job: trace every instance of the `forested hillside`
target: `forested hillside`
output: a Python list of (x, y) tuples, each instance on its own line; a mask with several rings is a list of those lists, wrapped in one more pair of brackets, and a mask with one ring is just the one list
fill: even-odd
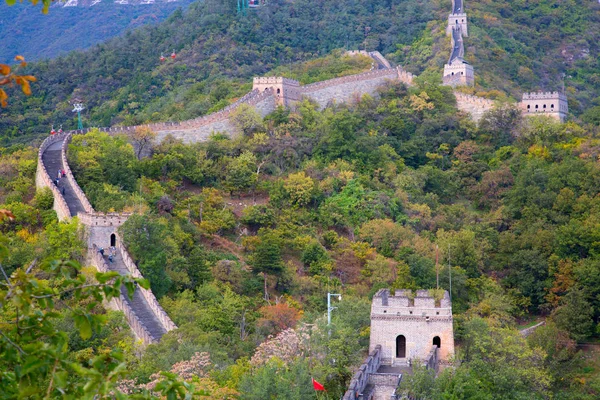
[[(600, 359), (593, 345), (598, 336), (600, 265), (598, 253), (600, 169), (598, 165), (599, 143), (592, 130), (543, 118), (522, 120), (519, 112), (509, 107), (490, 112), (477, 128), (453, 106), (451, 89), (419, 81), (409, 90), (400, 83), (382, 88), (379, 100), (365, 96), (359, 102), (318, 111), (309, 101), (302, 102), (295, 113), (280, 109), (263, 119), (247, 107), (235, 119), (241, 134), (235, 140), (218, 134), (205, 143), (186, 145), (170, 139), (156, 148), (151, 158), (138, 159), (126, 137), (112, 136), (97, 131), (74, 137), (68, 152), (71, 168), (97, 210), (136, 212), (120, 229), (120, 235), (160, 302), (179, 328), (166, 334), (159, 343), (142, 350), (124, 330), (121, 314), (108, 312), (91, 302), (87, 290), (57, 301), (55, 310), (41, 301), (68, 284), (73, 264), (44, 263), (59, 257), (84, 261), (76, 223), (57, 223), (48, 191), (34, 192), (35, 149), (15, 147), (2, 150), (0, 207), (15, 216), (0, 223), (3, 267), (23, 289), (15, 300), (9, 285), (0, 286), (0, 298), (12, 299), (2, 305), (0, 328), (12, 343), (0, 338), (0, 368), (17, 373), (0, 377), (7, 394), (23, 390), (88, 394), (118, 391), (150, 398), (150, 392), (195, 392), (198, 398), (260, 400), (269, 398), (300, 400), (316, 398), (310, 378), (323, 382), (331, 399), (339, 399), (355, 369), (363, 360), (368, 344), (370, 298), (378, 288), (433, 289), (436, 285), (436, 248), (439, 253), (440, 288), (449, 289), (450, 272), (458, 363), (436, 378), (415, 366), (415, 376), (403, 379), (402, 390), (417, 399), (475, 398), (490, 399), (596, 399), (600, 391)], [(26, 320), (48, 314), (42, 333), (9, 323), (15, 316), (13, 305)], [(328, 328), (325, 317), (327, 292), (343, 293)], [(517, 331), (541, 319), (548, 323), (525, 340)], [(83, 269), (76, 282), (107, 281)], [(28, 356), (38, 345), (64, 349), (59, 355), (50, 351)], [(32, 357), (38, 368), (20, 369)], [(34, 258), (41, 267), (27, 267)], [(13, 344), (26, 348), (23, 356)], [(27, 386), (30, 381), (47, 383)]]
[[(429, 79), (439, 82), (443, 65), (449, 53), (449, 40), (444, 33), (450, 2), (438, 2), (389, 0), (382, 2), (297, 1), (271, 0), (267, 6), (240, 17), (235, 11), (235, 0), (208, 0), (191, 5), (188, 12), (177, 12), (158, 26), (146, 27), (83, 52), (75, 52), (56, 60), (32, 64), (27, 71), (39, 78), (31, 98), (13, 95), (10, 108), (0, 111), (0, 129), (5, 140), (22, 141), (48, 131), (51, 124), (72, 128), (76, 125), (68, 102), (75, 96), (87, 103), (86, 125), (99, 126), (188, 119), (225, 106), (227, 102), (247, 91), (251, 77), (266, 74), (275, 67), (310, 59), (343, 47), (376, 49), (418, 74), (425, 72)], [(583, 112), (598, 102), (598, 42), (594, 36), (600, 29), (599, 4), (592, 2), (547, 0), (523, 2), (517, 1), (481, 2), (466, 5), (470, 20), (470, 35), (466, 42), (467, 59), (474, 65), (478, 78), (475, 92), (492, 97), (517, 96), (524, 90), (561, 88), (561, 74), (566, 73), (565, 83), (570, 99), (570, 110), (576, 115), (583, 113), (589, 121), (595, 118)], [(176, 49), (177, 58), (161, 64), (159, 57), (163, 49)]]
[[(57, 57), (73, 50), (81, 50), (122, 34), (127, 30), (150, 24), (155, 24), (165, 19), (179, 7), (186, 8), (192, 0), (180, 0), (176, 1), (135, 6), (118, 4), (112, 1), (99, 2), (92, 7), (63, 7), (63, 4), (53, 4), (48, 14), (42, 14), (42, 5), (33, 6), (22, 2), (9, 7), (5, 2), (0, 2), (0, 35), (3, 39), (0, 49), (0, 63), (6, 63), (12, 61), (16, 55), (21, 55), (31, 61)], [(163, 49), (166, 53), (172, 49)]]

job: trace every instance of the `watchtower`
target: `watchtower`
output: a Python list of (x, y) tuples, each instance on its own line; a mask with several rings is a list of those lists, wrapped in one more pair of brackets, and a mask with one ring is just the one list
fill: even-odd
[(523, 115), (528, 116), (543, 115), (547, 115), (557, 119), (561, 122), (565, 122), (568, 112), (568, 104), (566, 95), (562, 92), (554, 91), (556, 92), (536, 92), (524, 93), (520, 105)]
[(255, 77), (253, 80), (253, 89), (262, 92), (269, 88), (272, 88), (278, 104), (282, 106), (287, 107), (300, 100), (301, 95), (300, 92), (300, 85), (298, 81), (291, 79), (280, 77)]
[(388, 289), (380, 289), (373, 298), (371, 312), (370, 352), (374, 351), (378, 345), (381, 346), (381, 363), (389, 365), (402, 365), (408, 364), (410, 360), (427, 360), (433, 346), (437, 346), (439, 360), (448, 361), (454, 354), (453, 320), (451, 303), (448, 292), (444, 291), (441, 299), (436, 299), (426, 290), (419, 290), (415, 293), (409, 290), (398, 290), (393, 296)]
[(446, 32), (449, 36), (452, 32), (452, 28), (456, 27), (460, 27), (462, 36), (468, 37), (467, 15), (464, 8), (463, 0), (452, 0), (452, 11), (448, 18), (448, 24)]
[(456, 87), (457, 86), (474, 86), (474, 68), (462, 58), (456, 58), (444, 66), (443, 79), (443, 85)]

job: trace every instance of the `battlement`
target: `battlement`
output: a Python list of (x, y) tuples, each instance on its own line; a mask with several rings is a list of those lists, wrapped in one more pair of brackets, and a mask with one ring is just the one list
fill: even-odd
[(295, 102), (300, 101), (300, 83), (297, 81), (292, 79), (281, 77), (255, 77), (253, 80), (253, 90), (257, 90), (259, 92), (264, 92), (270, 89), (272, 89), (279, 105), (284, 106), (290, 106)]
[(458, 14), (450, 14), (448, 18), (448, 23), (446, 31), (446, 35), (451, 35), (453, 27), (460, 27), (461, 32), (463, 36), (468, 37), (468, 33), (467, 14), (465, 13), (460, 13)]
[(418, 290), (415, 292), (408, 290), (400, 290), (391, 295), (389, 289), (382, 289), (377, 292), (373, 298), (371, 313), (372, 318), (376, 316), (415, 317), (426, 317), (451, 316), (452, 313), (450, 299), (448, 293), (444, 291), (443, 298), (436, 300), (428, 290)]
[(555, 118), (562, 122), (565, 122), (568, 112), (568, 103), (566, 95), (561, 92), (556, 91), (552, 92), (534, 92), (524, 93), (522, 96), (522, 100), (519, 105), (524, 116), (546, 115)]
[(377, 346), (381, 346), (381, 356), (382, 364), (404, 363), (408, 359), (427, 359), (433, 346), (437, 346), (441, 360), (448, 360), (454, 353), (453, 321), (450, 297), (448, 291), (443, 291), (441, 297), (434, 297), (434, 292), (426, 290), (398, 290), (392, 295), (389, 289), (380, 289), (373, 298), (370, 317), (371, 321), (370, 352), (376, 350)]
[(443, 85), (455, 87), (458, 86), (473, 86), (475, 80), (474, 75), (474, 71), (473, 67), (462, 59), (456, 59), (450, 64), (445, 64), (444, 68), (443, 77)]
[(566, 95), (563, 93), (556, 91), (552, 92), (531, 92), (525, 93), (521, 96), (523, 100), (546, 99), (559, 99), (567, 101), (566, 100)]
[(281, 77), (254, 77), (253, 80), (253, 84), (256, 85), (262, 85), (267, 84), (271, 85), (282, 84), (294, 86), (300, 86), (300, 83), (297, 81), (292, 79)]
[(132, 214), (130, 213), (108, 213), (94, 212), (92, 213), (78, 213), (78, 217), (81, 223), (84, 225), (92, 227), (117, 227), (123, 224)]

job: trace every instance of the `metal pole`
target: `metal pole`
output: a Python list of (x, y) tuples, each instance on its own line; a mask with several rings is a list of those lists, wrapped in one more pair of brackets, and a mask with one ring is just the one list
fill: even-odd
[[(331, 296), (337, 296), (339, 301), (340, 299), (341, 301), (341, 294), (327, 293), (327, 316), (328, 324), (326, 325), (330, 326), (331, 324), (331, 311), (337, 308), (338, 307), (332, 307), (331, 304)], [(328, 331), (328, 336), (332, 335), (331, 334), (331, 330)]]
[(331, 324), (331, 310), (332, 312), (331, 305), (331, 295), (329, 292), (327, 295), (327, 319), (328, 321), (327, 325), (330, 326)]

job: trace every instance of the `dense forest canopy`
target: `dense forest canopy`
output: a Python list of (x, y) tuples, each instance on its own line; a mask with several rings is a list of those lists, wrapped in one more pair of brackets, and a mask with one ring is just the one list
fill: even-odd
[[(39, 80), (31, 97), (13, 96), (10, 109), (0, 110), (0, 125), (3, 141), (24, 141), (48, 131), (52, 124), (72, 128), (76, 125), (69, 101), (75, 98), (82, 99), (87, 105), (84, 117), (88, 126), (130, 125), (151, 121), (166, 121), (192, 118), (217, 110), (249, 90), (252, 77), (267, 74), (276, 67), (311, 59), (341, 48), (379, 50), (414, 73), (423, 74), (433, 81), (439, 82), (443, 65), (449, 53), (449, 40), (444, 34), (450, 2), (427, 2), (418, 0), (356, 1), (269, 0), (268, 6), (249, 11), (247, 16), (237, 15), (234, 0), (208, 0), (195, 3), (186, 11), (177, 11), (161, 24), (139, 29), (83, 52), (74, 52), (55, 60), (36, 63), (27, 70)], [(508, 1), (467, 3), (470, 36), (465, 40), (467, 60), (474, 65), (477, 77), (476, 93), (494, 98), (508, 95), (518, 99), (522, 91), (560, 89), (564, 80), (569, 97), (571, 112), (595, 121), (593, 112), (585, 110), (598, 103), (598, 42), (594, 36), (600, 29), (599, 4), (592, 2), (547, 0), (531, 2)], [(174, 49), (177, 54), (176, 60), (163, 63), (158, 60), (163, 49)]]
[[(11, 93), (10, 106), (0, 112), (3, 146), (0, 150), (0, 398), (189, 398), (257, 400), (276, 398), (291, 400), (317, 399), (311, 377), (326, 385), (326, 398), (339, 399), (368, 350), (370, 301), (377, 289), (435, 289), (437, 284), (451, 292), (457, 354), (453, 365), (436, 377), (416, 364), (413, 375), (404, 379), (400, 389), (412, 399), (598, 399), (600, 388), (600, 147), (596, 99), (597, 5), (554, 1), (477, 3), (466, 7), (472, 18), (467, 48), (480, 77), (473, 92), (502, 100), (520, 90), (560, 83), (552, 77), (565, 71), (574, 116), (564, 125), (546, 117), (526, 118), (510, 103), (500, 102), (476, 124), (458, 109), (451, 88), (438, 85), (449, 40), (443, 34), (449, 4), (413, 1), (349, 2), (269, 1), (269, 6), (238, 17), (234, 1), (205, 0), (153, 27), (145, 27), (91, 49), (26, 67), (40, 79), (31, 98)], [(69, 128), (69, 99), (80, 95), (87, 103), (86, 123), (101, 125), (190, 118), (220, 109), (250, 89), (250, 77), (271, 72), (308, 83), (363, 71), (371, 66), (368, 58), (345, 56), (342, 48), (366, 44), (420, 74), (412, 87), (389, 81), (376, 94), (322, 109), (305, 99), (291, 109), (280, 108), (263, 118), (250, 107), (239, 107), (231, 117), (237, 136), (215, 132), (205, 143), (185, 144), (169, 136), (142, 158), (138, 143), (153, 132), (110, 135), (97, 129), (73, 137), (66, 156), (76, 178), (97, 211), (134, 213), (118, 230), (121, 238), (146, 280), (101, 273), (86, 265), (86, 247), (78, 220), (58, 222), (50, 189), (35, 189), (37, 150), (26, 143), (60, 120)], [(149, 287), (178, 327), (145, 348), (132, 336), (122, 313), (109, 310), (103, 301), (119, 295), (121, 285)], [(343, 294), (328, 326), (326, 315), (328, 291)], [(156, 48), (175, 48), (177, 59), (160, 64)], [(541, 321), (547, 323), (525, 339), (518, 331)]]
[[(181, 378), (194, 383), (194, 388), (219, 399), (315, 398), (310, 376), (325, 384), (331, 398), (339, 398), (368, 347), (370, 298), (378, 288), (436, 288), (435, 253), (439, 248), (441, 288), (449, 289), (450, 271), (458, 363), (436, 378), (417, 368), (413, 377), (405, 379), (403, 389), (414, 398), (520, 398), (595, 399), (599, 393), (598, 351), (576, 344), (593, 342), (598, 335), (600, 264), (598, 253), (600, 171), (597, 132), (571, 122), (564, 125), (542, 117), (525, 119), (511, 105), (492, 110), (477, 127), (453, 106), (451, 89), (420, 81), (413, 88), (394, 83), (382, 88), (378, 98), (364, 97), (358, 102), (318, 111), (310, 101), (301, 102), (294, 112), (280, 108), (263, 120), (248, 107), (239, 121), (259, 121), (234, 139), (218, 134), (205, 143), (186, 145), (168, 138), (147, 158), (138, 158), (127, 136), (113, 136), (97, 131), (74, 137), (67, 154), (73, 171), (96, 209), (103, 211), (132, 211), (136, 213), (120, 229), (121, 237), (161, 303), (179, 328), (142, 352), (124, 335), (119, 315), (108, 314), (109, 325), (96, 326), (92, 337), (79, 338), (71, 309), (63, 307), (55, 326), (69, 332), (68, 355), (82, 361), (81, 354), (107, 357), (106, 349), (118, 340), (110, 359), (128, 367), (105, 382), (125, 393), (147, 393), (161, 378), (176, 386)], [(3, 181), (0, 205), (17, 217), (0, 224), (2, 244), (9, 250), (1, 263), (10, 275), (34, 259), (73, 258), (83, 261), (76, 223), (57, 224), (48, 191), (34, 192), (35, 150), (16, 146), (2, 152)], [(330, 329), (325, 327), (326, 292), (343, 292)], [(526, 340), (516, 330), (541, 319), (548, 322)], [(91, 378), (76, 373), (66, 382), (78, 390)], [(12, 369), (18, 360), (2, 358), (6, 368)], [(17, 342), (18, 332), (9, 327), (7, 333)], [(48, 369), (37, 372), (47, 379), (52, 374)], [(39, 278), (54, 282), (40, 271)], [(158, 377), (156, 371), (174, 372)]]

